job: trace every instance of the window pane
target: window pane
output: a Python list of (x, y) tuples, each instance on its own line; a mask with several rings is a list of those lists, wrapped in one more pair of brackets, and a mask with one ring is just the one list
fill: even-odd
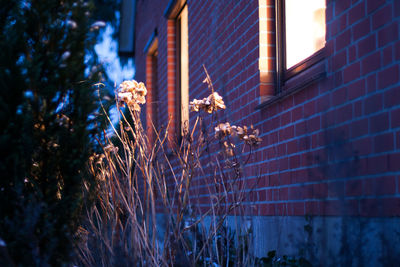
[(286, 66), (289, 68), (310, 56), (320, 49), (324, 47), (325, 43), (325, 0), (285, 0), (285, 14), (286, 36)]

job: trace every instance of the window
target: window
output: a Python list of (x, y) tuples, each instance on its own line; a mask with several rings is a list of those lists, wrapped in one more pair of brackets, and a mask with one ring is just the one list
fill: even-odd
[(285, 83), (289, 79), (295, 75), (305, 70), (323, 59), (323, 52), (325, 44), (325, 11), (326, 7), (325, 0), (309, 0), (305, 1), (293, 0), (276, 0), (277, 36), (277, 58), (278, 78), (280, 82), (279, 87)]
[(146, 123), (147, 135), (151, 143), (155, 141), (155, 137), (154, 126), (157, 130), (157, 126), (158, 117), (157, 119), (158, 109), (158, 40), (155, 32), (150, 40), (146, 60), (146, 84), (148, 92), (147, 98), (146, 113)]
[(186, 4), (184, 6), (178, 15), (176, 19), (176, 48), (177, 84), (177, 105), (176, 109), (178, 114), (177, 115), (177, 129), (180, 129), (181, 136), (188, 126), (189, 114), (189, 70), (188, 57), (189, 59), (188, 50), (188, 9)]
[[(189, 114), (188, 110), (189, 98), (188, 94), (189, 88), (188, 57), (188, 8), (185, 0), (170, 0), (164, 12), (164, 16), (167, 20), (167, 94), (168, 116), (171, 119), (170, 124), (170, 132), (174, 134), (180, 141), (185, 128), (188, 124), (188, 120)], [(169, 139), (170, 147), (173, 143), (173, 140)]]

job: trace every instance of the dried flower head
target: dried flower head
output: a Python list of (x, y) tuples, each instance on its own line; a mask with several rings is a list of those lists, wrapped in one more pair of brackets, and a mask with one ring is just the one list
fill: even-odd
[(216, 127), (215, 128), (215, 137), (218, 139), (220, 139), (226, 136), (231, 135), (232, 131), (232, 129), (229, 123), (230, 122), (225, 122), (227, 123), (221, 123)]
[(250, 128), (246, 126), (241, 127), (241, 126), (230, 125), (229, 122), (225, 122), (227, 123), (221, 123), (216, 127), (215, 128), (215, 136), (217, 139), (221, 139), (227, 136), (236, 136), (247, 144), (251, 146), (254, 146), (260, 144), (262, 140), (259, 136), (259, 130), (254, 128), (252, 124)]
[(242, 127), (244, 128), (238, 127), (238, 128), (236, 132), (237, 136), (241, 139), (247, 144), (251, 146), (255, 146), (261, 143), (262, 139), (259, 137), (257, 136), (261, 133), (260, 132), (258, 129), (254, 129), (253, 125), (251, 125), (249, 129), (245, 126)]
[(195, 99), (192, 102), (191, 100), (189, 107), (190, 105), (190, 110), (193, 111), (198, 112), (201, 108), (201, 107), (203, 104), (203, 100), (199, 100)]
[[(222, 109), (226, 109), (226, 107), (223, 100), (222, 96), (220, 96), (217, 92), (213, 92), (215, 93), (210, 94), (207, 99), (211, 104), (211, 105), (215, 110)], [(209, 113), (211, 113), (210, 111)]]
[(139, 104), (145, 104), (146, 100), (145, 99), (146, 93), (147, 95), (147, 90), (145, 86), (142, 82), (138, 83), (137, 81), (133, 80), (129, 81), (125, 81), (121, 84), (120, 85), (118, 91), (118, 102), (120, 106), (124, 106), (125, 103), (130, 107), (137, 111), (140, 111), (140, 108)]
[(194, 100), (190, 102), (190, 110), (193, 111), (197, 112), (200, 110), (202, 110), (208, 113), (211, 113), (220, 109), (225, 109), (226, 107), (224, 103), (223, 98), (216, 92), (215, 92), (211, 94), (206, 98), (204, 98), (201, 100), (194, 99)]
[(262, 140), (263, 139), (259, 138), (259, 130), (254, 128), (252, 124), (250, 128), (249, 128), (246, 126), (241, 127), (239, 126), (231, 126), (233, 134), (236, 135), (247, 144), (251, 146), (254, 146), (260, 144)]
[(228, 156), (232, 156), (234, 155), (234, 151), (235, 145), (233, 143), (226, 141), (224, 141), (223, 146), (224, 144), (225, 152)]

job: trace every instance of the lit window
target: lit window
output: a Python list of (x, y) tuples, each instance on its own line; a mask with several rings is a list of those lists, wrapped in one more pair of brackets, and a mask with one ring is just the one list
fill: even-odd
[(181, 129), (181, 135), (188, 126), (189, 112), (188, 108), (189, 106), (189, 70), (188, 57), (189, 59), (188, 50), (188, 9), (186, 4), (179, 14), (176, 20), (177, 36), (176, 45), (177, 43), (177, 80), (178, 84), (177, 89), (177, 109), (178, 113), (180, 113), (177, 117), (179, 121), (177, 122), (179, 126), (177, 129)]
[(304, 60), (325, 46), (325, 0), (309, 0), (305, 1), (293, 0), (286, 0), (285, 3), (286, 49), (286, 65), (287, 69)]
[(326, 31), (325, 20), (326, 0), (306, 0), (302, 1), (296, 0), (276, 0), (277, 20), (276, 26), (277, 38), (277, 55), (278, 79), (280, 82), (278, 85), (278, 91), (280, 91), (282, 86), (288, 79), (312, 66), (324, 58), (323, 52), (326, 40), (325, 35)]

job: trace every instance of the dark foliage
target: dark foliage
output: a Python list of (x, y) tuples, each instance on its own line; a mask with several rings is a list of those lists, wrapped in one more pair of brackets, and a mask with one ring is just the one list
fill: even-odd
[(256, 261), (256, 266), (265, 267), (278, 267), (282, 266), (299, 267), (310, 267), (313, 265), (308, 261), (302, 257), (297, 258), (284, 255), (281, 257), (277, 257), (275, 249), (274, 251), (270, 251), (267, 253), (267, 257), (259, 258)]
[[(97, 90), (93, 85), (100, 80), (99, 70), (93, 71), (89, 64), (97, 63), (93, 54), (88, 63), (88, 57), (92, 52), (98, 31), (91, 26), (97, 16), (94, 3), (84, 0), (0, 0), (0, 159), (0, 237), (6, 244), (0, 255), (0, 266), (7, 266), (11, 261), (18, 266), (63, 266), (69, 263), (72, 255), (74, 234), (78, 227), (84, 201), (82, 187), (84, 182), (91, 186), (94, 182), (86, 172), (86, 162), (91, 152), (93, 136), (98, 128), (91, 114), (96, 110)], [(112, 21), (115, 15), (107, 14)]]

